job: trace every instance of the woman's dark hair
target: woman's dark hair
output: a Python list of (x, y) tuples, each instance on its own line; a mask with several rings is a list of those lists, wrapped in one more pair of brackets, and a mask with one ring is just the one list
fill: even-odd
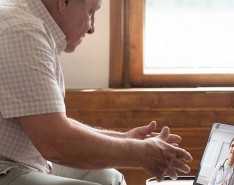
[(231, 145), (234, 140), (234, 138), (233, 138), (230, 143), (229, 145), (229, 149)]

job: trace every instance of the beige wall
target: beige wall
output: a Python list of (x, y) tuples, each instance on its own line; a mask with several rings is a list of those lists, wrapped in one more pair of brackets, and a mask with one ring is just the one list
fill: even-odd
[(82, 44), (78, 47), (74, 53), (68, 54), (62, 54), (60, 58), (61, 64), (63, 69), (65, 80), (66, 89), (98, 88), (108, 88), (109, 68), (109, 16), (109, 0), (103, 0), (102, 7), (96, 14), (96, 24), (95, 22), (96, 30), (93, 35), (86, 35), (86, 38), (82, 42)]

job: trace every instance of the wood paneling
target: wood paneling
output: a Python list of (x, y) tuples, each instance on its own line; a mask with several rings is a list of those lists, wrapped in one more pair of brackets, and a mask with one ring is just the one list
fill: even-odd
[[(65, 100), (67, 109), (67, 115), (80, 121), (95, 126), (122, 131), (126, 131), (135, 127), (146, 125), (153, 120), (157, 121), (159, 131), (165, 124), (171, 128), (171, 132), (182, 136), (182, 141), (179, 145), (192, 153), (194, 160), (190, 165), (192, 169), (190, 175), (195, 175), (197, 169), (208, 138), (209, 132), (213, 122), (220, 122), (234, 125), (234, 92), (216, 91), (211, 91), (207, 90), (203, 91), (190, 91), (184, 90), (178, 91), (149, 90), (151, 91), (131, 90), (113, 90), (97, 90), (91, 91), (73, 90), (67, 91)], [(140, 169), (121, 169), (120, 171), (124, 173), (128, 182), (128, 185), (139, 185), (150, 176)]]

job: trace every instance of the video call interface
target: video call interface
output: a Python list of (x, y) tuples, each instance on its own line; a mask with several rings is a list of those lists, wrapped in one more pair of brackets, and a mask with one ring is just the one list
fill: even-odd
[(212, 185), (216, 183), (217, 184), (228, 184), (233, 185), (234, 179), (234, 169), (229, 171), (226, 175), (226, 179), (225, 181), (223, 177), (220, 176), (225, 174), (220, 170), (224, 170), (223, 166), (225, 162), (232, 154), (230, 151), (230, 145), (232, 142), (233, 137), (234, 139), (234, 126), (232, 125), (228, 125), (217, 123), (215, 123), (212, 127), (206, 147), (199, 167), (198, 172), (195, 178), (193, 185), (208, 185), (209, 183)]

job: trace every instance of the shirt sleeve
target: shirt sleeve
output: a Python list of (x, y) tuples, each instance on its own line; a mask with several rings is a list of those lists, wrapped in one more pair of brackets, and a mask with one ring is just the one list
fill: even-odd
[(43, 26), (35, 24), (35, 25), (25, 23), (25, 24), (22, 23), (6, 29), (0, 33), (0, 66), (0, 105), (1, 113), (4, 118), (8, 118), (39, 114), (55, 112), (65, 112), (64, 98), (61, 92), (61, 88), (58, 83), (58, 78), (56, 72), (56, 50)]

